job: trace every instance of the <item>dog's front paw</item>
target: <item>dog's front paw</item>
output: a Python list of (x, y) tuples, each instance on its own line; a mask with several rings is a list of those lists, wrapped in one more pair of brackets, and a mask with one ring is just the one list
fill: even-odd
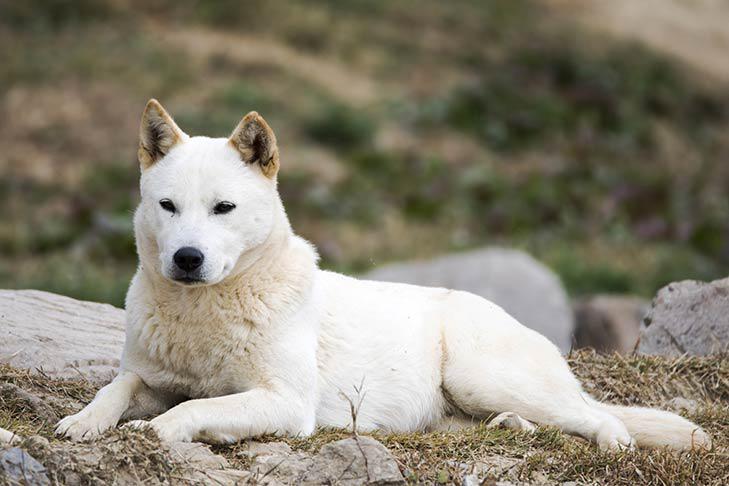
[(99, 410), (90, 410), (88, 407), (75, 414), (65, 417), (57, 423), (55, 430), (56, 435), (69, 438), (74, 441), (89, 440), (99, 436), (105, 431), (116, 425), (116, 420)]
[(172, 418), (166, 418), (164, 414), (150, 421), (140, 420), (131, 421), (124, 424), (123, 428), (146, 429), (152, 429), (157, 435), (161, 441), (170, 443), (175, 442), (192, 442), (192, 434), (187, 426), (183, 423)]

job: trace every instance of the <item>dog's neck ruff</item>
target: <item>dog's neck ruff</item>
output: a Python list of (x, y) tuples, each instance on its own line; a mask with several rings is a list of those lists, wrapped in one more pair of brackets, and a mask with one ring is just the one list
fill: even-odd
[[(306, 301), (311, 292), (317, 267), (318, 256), (313, 246), (303, 239), (295, 235), (289, 230), (269, 237), (267, 242), (242, 257), (233, 274), (215, 285), (189, 287), (174, 283), (152, 271), (148, 272), (155, 306), (167, 316), (169, 321), (194, 324), (202, 321), (221, 320), (228, 323), (245, 321), (247, 325), (260, 326), (276, 321), (285, 321), (285, 317), (292, 314)], [(204, 309), (197, 304), (205, 302)]]

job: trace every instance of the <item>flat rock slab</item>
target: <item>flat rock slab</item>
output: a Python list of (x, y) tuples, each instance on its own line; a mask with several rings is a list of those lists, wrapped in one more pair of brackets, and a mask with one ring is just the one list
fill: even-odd
[(0, 363), (8, 363), (16, 368), (39, 369), (51, 376), (61, 378), (77, 378), (81, 375), (91, 381), (105, 382), (110, 380), (118, 367), (125, 336), (125, 322), (124, 311), (109, 305), (82, 301), (46, 292), (31, 290), (0, 290)]
[(362, 277), (369, 279), (462, 290), (482, 296), (500, 306), (524, 325), (541, 333), (553, 342), (564, 354), (571, 349), (574, 326), (574, 318), (567, 294), (558, 276), (550, 269), (526, 253), (518, 250), (492, 247), (478, 250), (447, 255), (430, 260), (390, 264), (373, 270)]
[(685, 281), (672, 283), (660, 290), (654, 299), (651, 307), (644, 319), (644, 328), (641, 333), (638, 351), (642, 354), (649, 354), (673, 357), (682, 355), (703, 356), (722, 353), (729, 350), (729, 278), (708, 283), (696, 281)]

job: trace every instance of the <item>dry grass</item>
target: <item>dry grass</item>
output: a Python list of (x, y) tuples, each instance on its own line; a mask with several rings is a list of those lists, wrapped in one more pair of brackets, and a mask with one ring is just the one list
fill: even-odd
[(722, 355), (710, 358), (683, 357), (669, 360), (655, 356), (639, 356), (601, 355), (591, 351), (580, 351), (569, 356), (569, 363), (588, 391), (601, 400), (622, 404), (662, 405), (665, 400), (676, 397), (683, 397), (708, 402), (722, 401), (729, 404), (729, 359)]
[[(725, 357), (664, 359), (659, 357), (622, 356), (601, 356), (588, 350), (571, 354), (569, 361), (573, 369), (594, 396), (616, 403), (664, 406), (671, 398), (682, 397), (697, 401), (697, 409), (685, 415), (703, 426), (714, 439), (714, 449), (707, 452), (696, 451), (681, 453), (657, 450), (605, 453), (584, 440), (564, 435), (555, 429), (540, 427), (535, 435), (479, 427), (453, 432), (374, 435), (392, 451), (409, 481), (413, 483), (459, 483), (464, 473), (479, 471), (490, 480), (576, 482), (591, 484), (626, 485), (639, 484), (729, 484), (729, 362)], [(160, 455), (158, 443), (148, 436), (116, 431), (107, 435), (92, 448), (103, 458), (98, 467), (75, 463), (72, 454), (91, 448), (84, 445), (69, 447), (63, 457), (37, 452), (56, 479), (71, 478), (70, 474), (79, 474), (84, 481), (108, 481), (132, 473), (155, 482), (175, 475), (175, 466)], [(41, 397), (54, 413), (61, 415), (73, 410), (93, 395), (93, 386), (81, 381), (59, 381), (2, 366), (0, 370), (0, 384), (10, 383)], [(52, 446), (60, 443), (51, 436), (51, 426), (43, 422), (44, 409), (2, 396), (0, 403), (0, 427), (12, 428), (23, 433), (37, 433), (51, 440)], [(311, 437), (285, 440), (293, 449), (312, 452), (329, 442), (350, 436), (350, 432), (338, 430), (321, 430)], [(230, 447), (216, 447), (215, 451), (223, 455), (235, 466), (245, 470), (249, 465), (244, 455), (236, 454), (247, 447), (244, 442)]]
[[(0, 363), (0, 427), (10, 430), (22, 436), (39, 435), (51, 438), (55, 421), (78, 410), (92, 399), (97, 388), (86, 380), (62, 380), (52, 379), (42, 374), (14, 368)], [(32, 400), (36, 396), (41, 400)]]
[(109, 432), (92, 444), (78, 444), (67, 442), (56, 442), (49, 445), (34, 438), (28, 439), (20, 445), (44, 465), (53, 484), (168, 484), (186, 473), (186, 468), (161, 446), (158, 438), (150, 431), (118, 429)]

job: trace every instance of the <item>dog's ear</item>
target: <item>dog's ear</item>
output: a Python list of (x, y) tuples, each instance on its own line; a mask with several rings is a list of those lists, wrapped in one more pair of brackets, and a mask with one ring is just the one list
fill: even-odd
[(138, 158), (142, 169), (147, 169), (155, 163), (170, 151), (172, 147), (181, 142), (188, 137), (178, 126), (158, 101), (154, 99), (150, 99), (146, 106), (141, 120), (139, 142)]
[(230, 136), (229, 142), (240, 154), (242, 160), (248, 164), (258, 163), (263, 174), (272, 179), (276, 177), (279, 167), (279, 154), (275, 134), (265, 120), (256, 112), (249, 112), (241, 121)]

